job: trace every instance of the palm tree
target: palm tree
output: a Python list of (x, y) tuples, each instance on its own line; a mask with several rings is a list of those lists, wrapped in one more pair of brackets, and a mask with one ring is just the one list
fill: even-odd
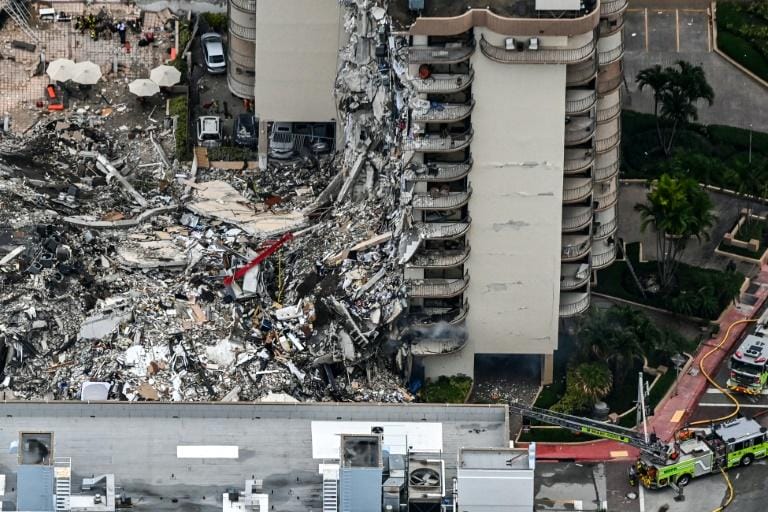
[(714, 223), (715, 218), (712, 212), (713, 205), (707, 193), (700, 188), (695, 180), (688, 178), (676, 178), (664, 173), (659, 179), (653, 182), (645, 204), (638, 204), (634, 207), (641, 215), (641, 228), (643, 232), (651, 225), (656, 232), (657, 246), (656, 256), (661, 289), (669, 290), (676, 272), (677, 267), (690, 239), (695, 238), (700, 241), (709, 238), (709, 230)]
[(649, 68), (644, 69), (639, 72), (636, 78), (636, 82), (640, 90), (648, 88), (652, 89), (654, 100), (654, 116), (656, 120), (656, 128), (660, 147), (664, 148), (664, 143), (661, 130), (659, 115), (659, 106), (661, 102), (661, 96), (669, 83), (670, 79), (668, 70), (657, 64)]
[(609, 394), (612, 388), (613, 382), (613, 376), (610, 370), (606, 364), (601, 362), (593, 362), (591, 363), (584, 363), (575, 368), (570, 377), (573, 382), (569, 382), (569, 386), (580, 394), (592, 405)]

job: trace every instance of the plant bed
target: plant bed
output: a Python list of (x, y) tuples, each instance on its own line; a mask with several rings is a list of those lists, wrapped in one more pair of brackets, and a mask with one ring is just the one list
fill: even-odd
[(718, 49), (762, 79), (768, 81), (768, 10), (763, 2), (718, 2), (716, 12), (717, 36)]
[(768, 223), (764, 217), (755, 216), (743, 211), (741, 216), (732, 229), (726, 233), (717, 248), (716, 253), (721, 254), (739, 261), (746, 261), (761, 265), (768, 255)]
[(420, 397), (423, 402), (434, 403), (446, 403), (459, 404), (464, 403), (472, 387), (472, 378), (462, 374), (453, 376), (441, 376), (436, 380), (427, 379), (425, 384), (420, 393)]
[[(610, 266), (597, 272), (597, 286), (593, 289), (596, 292), (690, 317), (715, 320), (739, 293), (745, 277), (737, 272), (727, 272), (696, 267), (681, 262), (677, 269), (676, 287), (668, 293), (653, 293), (647, 292), (643, 297), (625, 260), (618, 260)], [(626, 245), (626, 252), (641, 283), (645, 283), (658, 272), (656, 261), (641, 261), (639, 257), (639, 242)]]

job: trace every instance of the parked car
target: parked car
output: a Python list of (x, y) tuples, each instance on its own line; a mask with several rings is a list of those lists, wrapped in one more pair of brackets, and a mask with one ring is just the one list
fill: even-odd
[(276, 122), (273, 123), (270, 135), (269, 153), (272, 158), (285, 160), (291, 158), (294, 154), (294, 135), (292, 131), (292, 123)]
[(199, 146), (210, 147), (217, 147), (221, 145), (222, 137), (222, 128), (220, 118), (215, 116), (199, 116), (196, 124), (197, 132), (197, 143)]
[(202, 53), (207, 71), (212, 74), (220, 74), (226, 72), (226, 61), (223, 42), (221, 35), (214, 32), (209, 32), (200, 36)]
[(253, 114), (245, 113), (240, 113), (235, 120), (233, 128), (233, 139), (235, 144), (241, 146), (254, 148), (257, 144), (258, 138), (258, 122)]

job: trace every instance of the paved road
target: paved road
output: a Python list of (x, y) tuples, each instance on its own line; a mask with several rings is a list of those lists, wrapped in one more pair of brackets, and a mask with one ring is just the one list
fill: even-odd
[(722, 124), (747, 128), (752, 124), (755, 130), (768, 131), (768, 91), (760, 85), (712, 51), (712, 35), (706, 5), (699, 5), (704, 2), (687, 0), (676, 3), (668, 0), (656, 0), (645, 3), (632, 2), (625, 16), (625, 75), (627, 87), (624, 107), (643, 112), (653, 112), (652, 93), (638, 91), (634, 78), (639, 70), (657, 64), (670, 65), (679, 60), (686, 60), (703, 66), (716, 95), (715, 104), (711, 107), (700, 105), (699, 111), (700, 121), (706, 124)]

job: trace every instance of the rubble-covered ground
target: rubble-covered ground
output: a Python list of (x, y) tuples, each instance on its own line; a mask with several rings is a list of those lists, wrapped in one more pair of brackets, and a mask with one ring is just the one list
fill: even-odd
[(398, 340), (408, 303), (397, 254), (413, 230), (407, 224), (401, 189), (403, 163), (394, 148), (402, 114), (394, 110), (388, 69), (372, 58), (375, 38), (385, 43), (383, 9), (368, 1), (345, 1), (345, 26), (356, 34), (343, 51), (337, 94), (345, 125), (346, 146), (338, 154), (318, 157), (307, 152), (292, 162), (271, 161), (265, 170), (244, 164), (240, 170), (201, 168), (174, 160), (172, 120), (163, 118), (162, 107), (152, 115), (135, 107), (104, 106), (99, 98), (81, 100), (76, 109), (38, 116), (23, 133), (0, 135), (0, 391), (8, 398), (163, 400), (251, 400), (260, 399), (401, 401), (413, 399), (402, 386), (412, 358)]

